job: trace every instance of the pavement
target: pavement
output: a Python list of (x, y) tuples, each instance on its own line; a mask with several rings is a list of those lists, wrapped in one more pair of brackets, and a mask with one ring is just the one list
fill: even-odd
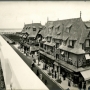
[[(41, 70), (36, 64), (34, 68), (33, 67), (33, 71), (36, 75), (37, 74), (37, 70), (39, 70), (39, 73), (43, 75), (42, 76), (43, 80), (41, 80), (44, 84), (45, 82), (45, 80), (47, 80), (47, 84), (46, 85), (49, 89), (50, 90), (64, 90), (56, 84), (54, 84), (56, 83), (52, 81), (43, 71), (44, 70)], [(27, 56), (24, 54), (22, 53), (24, 52), (22, 52), (16, 48), (16, 46), (11, 45), (11, 46), (22, 59), (29, 67), (31, 70), (32, 61), (32, 57), (31, 56)], [(40, 78), (40, 77), (39, 76), (39, 78)]]
[[(38, 57), (37, 55), (33, 55), (33, 56), (36, 60), (36, 63), (34, 63), (36, 67), (36, 68), (33, 68), (33, 70), (36, 74), (37, 70), (35, 69), (37, 68), (42, 75), (42, 78), (44, 78), (42, 81), (44, 82), (46, 78), (48, 85), (47, 83), (47, 87), (51, 90), (67, 90), (69, 87), (69, 90), (79, 90), (79, 88), (74, 86), (73, 83), (74, 82), (71, 82), (71, 86), (68, 86), (68, 80), (67, 77), (64, 81), (63, 78), (61, 75), (59, 77), (60, 77), (62, 82), (60, 83), (59, 84), (56, 80), (58, 79), (58, 77), (57, 78), (53, 77), (52, 79), (52, 75), (47, 74), (49, 73), (49, 68), (51, 70), (52, 67), (48, 68), (47, 70), (43, 70), (43, 64), (44, 64), (41, 60), (39, 63), (41, 65), (38, 65)], [(17, 45), (12, 46), (16, 52), (22, 57), (23, 54), (23, 59), (25, 60), (25, 57), (27, 57), (27, 60), (25, 62), (31, 67), (33, 58), (32, 57), (32, 55), (26, 56), (27, 55), (25, 54), (24, 54), (22, 50), (18, 49), (18, 45), (19, 47), (18, 43)], [(22, 55), (19, 54), (22, 53)], [(17, 51), (18, 51), (19, 52), (17, 52)], [(32, 62), (29, 62), (30, 61)], [(57, 74), (58, 74), (58, 73), (57, 72)], [(40, 78), (40, 77), (39, 76), (39, 78)]]

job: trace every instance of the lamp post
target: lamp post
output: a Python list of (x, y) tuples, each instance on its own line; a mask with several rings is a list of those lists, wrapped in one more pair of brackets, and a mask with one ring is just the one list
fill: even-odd
[(12, 90), (12, 82), (10, 85), (11, 90)]

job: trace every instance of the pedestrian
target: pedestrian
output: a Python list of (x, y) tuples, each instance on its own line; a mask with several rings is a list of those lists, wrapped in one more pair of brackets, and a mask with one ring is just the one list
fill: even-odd
[(52, 79), (54, 75), (53, 74), (52, 72)]
[(45, 85), (47, 85), (47, 80), (45, 80)]
[(83, 88), (85, 90), (86, 90), (86, 83), (84, 83)]
[(37, 76), (39, 76), (39, 71), (37, 69)]
[(42, 81), (42, 74), (40, 74), (40, 78)]
[(45, 71), (46, 69), (46, 63), (45, 65)]
[(32, 56), (33, 58), (33, 53)]
[(53, 67), (52, 69), (52, 74), (53, 72)]
[(55, 80), (57, 76), (56, 71), (55, 70)]
[(43, 71), (45, 68), (45, 63), (43, 63)]
[(68, 86), (71, 86), (71, 83), (69, 79), (68, 82)]

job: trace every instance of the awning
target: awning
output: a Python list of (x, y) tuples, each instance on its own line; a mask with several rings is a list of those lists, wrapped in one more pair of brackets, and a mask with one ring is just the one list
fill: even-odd
[(90, 55), (88, 54), (85, 55), (86, 60), (90, 59)]
[(42, 41), (47, 41), (44, 39), (46, 38), (42, 39)]
[(90, 70), (88, 70), (80, 72), (84, 78), (85, 80), (89, 80), (90, 78)]
[(63, 56), (64, 52), (64, 51), (62, 51), (61, 53)]
[(49, 44), (49, 42), (45, 42), (44, 44), (50, 46), (55, 46), (55, 43), (50, 42)]
[(53, 63), (57, 66), (58, 66), (58, 63), (56, 62)]
[(74, 72), (72, 70), (66, 67), (61, 65), (61, 67), (65, 68), (67, 71), (72, 72)]

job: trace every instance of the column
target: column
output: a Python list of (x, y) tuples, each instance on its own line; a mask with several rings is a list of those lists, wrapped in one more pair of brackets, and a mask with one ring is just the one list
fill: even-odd
[(60, 67), (58, 65), (58, 78), (59, 80), (60, 72)]

